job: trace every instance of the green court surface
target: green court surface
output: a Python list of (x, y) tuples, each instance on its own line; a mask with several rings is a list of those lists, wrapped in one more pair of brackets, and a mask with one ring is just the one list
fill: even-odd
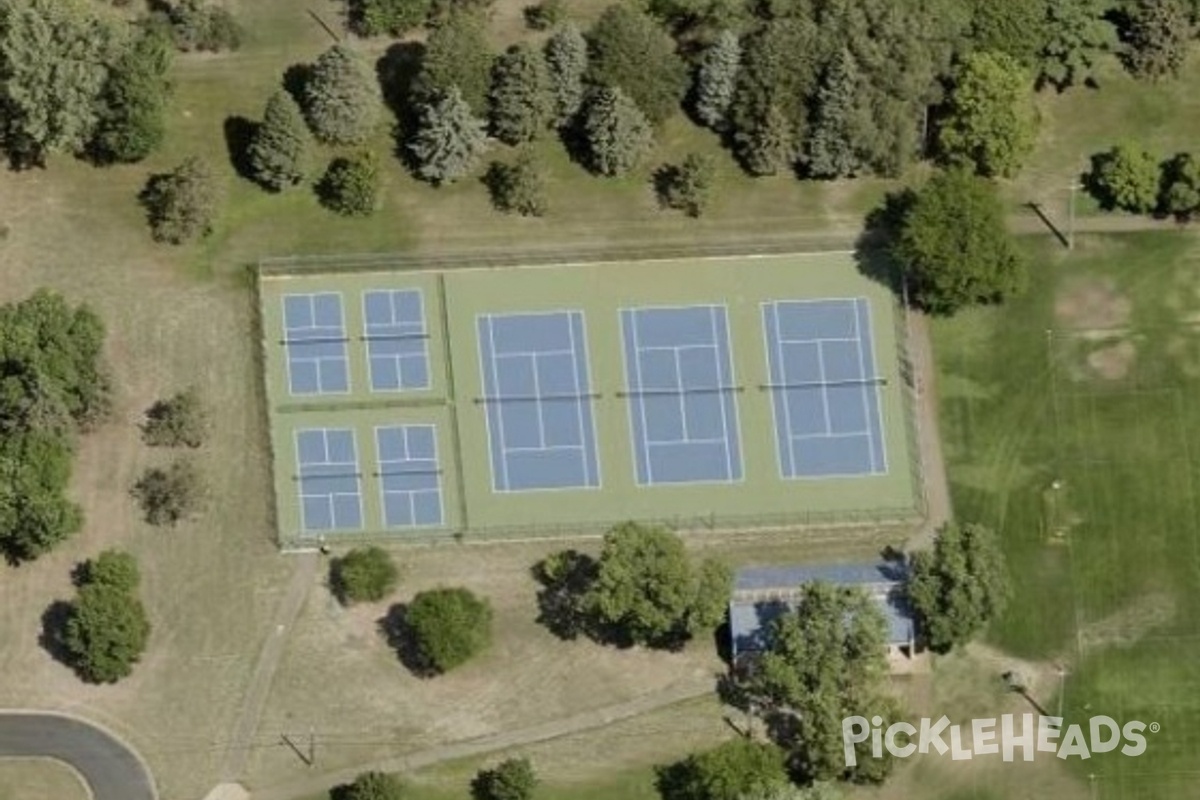
[[(362, 539), (513, 538), (593, 534), (626, 519), (666, 523), (681, 529), (737, 529), (910, 519), (919, 513), (922, 497), (899, 312), (888, 289), (860, 275), (848, 252), (500, 266), (389, 265), (376, 260), (356, 268), (353, 262), (262, 268), (259, 281), (266, 391), (270, 413), (279, 537), (284, 546)], [(638, 440), (621, 313), (624, 309), (724, 306), (736, 409), (725, 431), (736, 438), (737, 473), (724, 480), (646, 483), (638, 478)], [(768, 302), (861, 299), (870, 319), (858, 352), (874, 362), (871, 409), (883, 461), (867, 475), (784, 477), (763, 309)], [(495, 488), (496, 417), (489, 418), (488, 354), (481, 353), (481, 317), (579, 311), (585, 334), (575, 354), (584, 353), (597, 473), (591, 486)], [(372, 391), (372, 355), (381, 352), (368, 329), (365, 292), (419, 290), (424, 312), (421, 335), (396, 334), (410, 351), (423, 341), (429, 364), (411, 390)], [(384, 443), (375, 430), (400, 426), (433, 426), (437, 462), (402, 460), (430, 456), (426, 444), (417, 445), (395, 465), (401, 476), (379, 460)], [(390, 522), (385, 518), (385, 488), (416, 486), (423, 491), (388, 495)], [(343, 325), (297, 331), (297, 324), (323, 319)], [(338, 295), (341, 320), (331, 317), (332, 299), (312, 300), (313, 295)], [(328, 359), (320, 369), (303, 360), (313, 353)], [(288, 345), (309, 334), (314, 342)], [(414, 332), (422, 322), (406, 317)], [(301, 457), (309, 478), (301, 482)], [(348, 433), (315, 434), (324, 428)]]

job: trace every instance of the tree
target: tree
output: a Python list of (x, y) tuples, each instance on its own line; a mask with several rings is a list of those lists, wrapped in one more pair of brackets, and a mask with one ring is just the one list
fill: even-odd
[(348, 0), (348, 16), (352, 30), (362, 36), (392, 35), (399, 36), (422, 25), (426, 21), (432, 7), (432, 0)]
[(217, 209), (218, 193), (213, 174), (207, 162), (191, 156), (170, 172), (152, 175), (139, 198), (146, 210), (154, 241), (182, 244), (195, 238), (205, 236), (210, 232)]
[(1015, 58), (1002, 53), (979, 52), (968, 55), (961, 66), (950, 99), (948, 111), (939, 131), (939, 142), (942, 156), (952, 164), (968, 166), (984, 176), (1012, 177), (1032, 150), (1036, 140), (1036, 114), (1029, 91), (1030, 79)]
[(1114, 0), (1055, 0), (1046, 4), (1046, 20), (1043, 26), (1044, 35), (1037, 61), (1037, 81), (1039, 86), (1049, 84), (1060, 90), (1092, 79), (1092, 69), (1101, 55), (1116, 48), (1117, 42), (1116, 29), (1105, 16), (1113, 9)]
[(127, 593), (134, 593), (140, 584), (140, 571), (135, 557), (128, 552), (112, 549), (103, 551), (95, 558), (84, 563), (80, 569), (81, 585), (103, 585)]
[(335, 158), (328, 167), (318, 186), (318, 194), (323, 205), (336, 212), (348, 216), (369, 216), (379, 209), (380, 201), (381, 178), (378, 158), (371, 151), (361, 151), (351, 156)]
[(860, 95), (861, 81), (853, 56), (844, 50), (836, 55), (824, 75), (815, 95), (816, 106), (811, 136), (808, 145), (808, 173), (817, 178), (840, 178), (854, 176), (863, 166), (858, 150), (860, 119), (858, 100)]
[(1159, 204), (1163, 210), (1183, 220), (1189, 220), (1200, 208), (1200, 162), (1188, 153), (1180, 153), (1170, 160), (1164, 168), (1163, 192)]
[(619, 631), (633, 643), (656, 647), (674, 647), (702, 631), (716, 626), (724, 616), (732, 585), (729, 569), (718, 562), (708, 561), (698, 568), (690, 563), (681, 539), (664, 528), (645, 527), (633, 522), (619, 525), (606, 534), (595, 581), (589, 591), (589, 602), (600, 622)]
[(534, 139), (551, 126), (554, 113), (554, 99), (552, 95), (548, 68), (542, 54), (527, 43), (512, 45), (494, 64), (490, 96), (490, 115), (492, 134), (507, 144), (516, 145)]
[(241, 30), (229, 10), (220, 5), (208, 4), (201, 0), (171, 0), (173, 1), (153, 4), (159, 6), (151, 16), (152, 24), (166, 31), (178, 49), (185, 52), (214, 52), (238, 50), (241, 43)]
[(1107, 209), (1120, 209), (1136, 213), (1144, 213), (1153, 209), (1157, 203), (1161, 179), (1161, 168), (1158, 158), (1147, 150), (1131, 142), (1122, 142), (1105, 152), (1092, 156), (1092, 169), (1084, 178), (1084, 187)]
[(347, 605), (359, 602), (375, 602), (383, 599), (395, 589), (400, 574), (390, 555), (378, 546), (352, 549), (344, 556), (335, 560), (331, 567), (330, 582), (334, 593), (342, 603)]
[(83, 518), (80, 508), (66, 498), (66, 493), (71, 473), (72, 448), (64, 433), (41, 431), (22, 431), (0, 435), (0, 551), (10, 562), (18, 563), (35, 559), (80, 530)]
[(278, 89), (268, 100), (262, 122), (257, 129), (247, 152), (249, 167), (255, 179), (266, 188), (276, 192), (304, 182), (307, 170), (308, 152), (311, 146), (311, 136), (299, 106), (288, 92)]
[(338, 800), (404, 800), (405, 793), (403, 784), (394, 774), (372, 771), (359, 774), (351, 784), (341, 787), (342, 792), (330, 795)]
[(159, 148), (165, 135), (165, 115), (172, 88), (168, 75), (172, 60), (167, 40), (152, 30), (145, 30), (137, 37), (112, 68), (99, 100), (99, 115), (95, 135), (89, 148), (93, 156), (102, 163), (132, 163), (140, 161)]
[(691, 755), (679, 762), (658, 770), (657, 788), (663, 800), (741, 800), (746, 794), (782, 790), (790, 785), (783, 751), (775, 745), (738, 738), (701, 753)]
[(346, 145), (363, 143), (373, 133), (380, 119), (381, 99), (379, 88), (372, 70), (359, 54), (344, 44), (336, 44), (322, 54), (313, 65), (311, 76), (304, 86), (302, 106), (309, 126), (316, 138), (327, 144)]
[(523, 13), (527, 26), (531, 29), (540, 31), (551, 29), (565, 21), (567, 14), (565, 0), (545, 0), (534, 5), (525, 6)]
[(1136, 77), (1149, 80), (1177, 77), (1185, 61), (1196, 30), (1188, 0), (1134, 0), (1129, 10), (1127, 27), (1124, 32), (1123, 60), (1131, 73)]
[(807, 780), (826, 780), (838, 777), (854, 780), (881, 780), (891, 765), (890, 759), (859, 758), (859, 769), (846, 768), (842, 737), (842, 719), (869, 709), (885, 718), (885, 727), (898, 711), (882, 689), (887, 668), (884, 655), (885, 619), (875, 600), (858, 587), (836, 587), (821, 581), (803, 585), (794, 612), (781, 616), (771, 625), (767, 648), (745, 681), (745, 690), (771, 722), (780, 744), (790, 751), (791, 762)]
[(480, 14), (456, 11), (434, 26), (427, 41), (420, 72), (416, 80), (416, 95), (428, 101), (458, 90), (474, 115), (485, 117), (488, 110), (488, 94), (491, 83), (493, 57), (488, 40), (484, 19)]
[(86, 583), (80, 589), (68, 612), (63, 635), (63, 643), (70, 657), (72, 665), (84, 680), (94, 683), (114, 683), (130, 674), (146, 648), (151, 627), (143, 606), (133, 591), (104, 583)]
[(197, 512), (205, 493), (203, 480), (199, 471), (190, 460), (178, 459), (165, 468), (149, 468), (134, 486), (132, 494), (141, 504), (146, 521), (153, 525), (174, 525)]
[(431, 670), (437, 673), (445, 673), (461, 665), (480, 653), (491, 644), (492, 609), (489, 603), (463, 588), (443, 588), (418, 593), (406, 609), (405, 622), (412, 634), (417, 650), (417, 658)]
[(728, 111), (735, 92), (742, 51), (738, 36), (733, 31), (725, 30), (720, 33), (716, 39), (704, 52), (697, 70), (694, 88), (694, 108), (697, 118), (706, 126), (719, 132), (725, 129)]
[(596, 91), (587, 104), (582, 123), (583, 135), (586, 142), (590, 165), (594, 172), (609, 176), (623, 175), (635, 167), (649, 152), (653, 145), (653, 128), (651, 123), (631, 99), (618, 88), (603, 88)]
[(1007, 601), (1008, 581), (1004, 556), (995, 537), (988, 528), (977, 524), (958, 525), (951, 523), (940, 528), (932, 550), (920, 550), (912, 555), (907, 594), (918, 617), (922, 634), (931, 648), (939, 652), (945, 652), (968, 641), (990, 621), (1002, 613)]
[(418, 129), (409, 148), (417, 164), (416, 175), (436, 185), (453, 182), (470, 173), (489, 147), (485, 129), (485, 123), (473, 116), (470, 108), (456, 87), (436, 98), (423, 108)]
[(0, 6), (0, 131), (7, 154), (19, 165), (43, 165), (48, 154), (81, 152), (92, 138), (99, 120), (100, 98), (108, 79), (109, 68), (117, 59), (122, 47), (120, 20), (83, 0), (5, 0)]
[(1028, 282), (1027, 267), (1007, 229), (1004, 209), (993, 183), (962, 170), (949, 170), (935, 175), (915, 196), (900, 224), (898, 235), (891, 246), (891, 254), (903, 270), (912, 303), (934, 314), (949, 315), (968, 305), (1003, 301), (1022, 292)]
[(822, 781), (813, 783), (806, 787), (791, 785), (781, 787), (756, 790), (743, 794), (738, 800), (843, 800), (843, 795), (835, 782)]
[(614, 5), (607, 8), (589, 32), (590, 59), (587, 77), (597, 86), (622, 90), (655, 126), (662, 123), (678, 109), (687, 87), (687, 69), (676, 53), (674, 42), (652, 18), (630, 5)]
[(530, 800), (539, 782), (529, 760), (525, 758), (510, 758), (489, 769), (481, 770), (472, 781), (471, 792), (474, 800)]
[(584, 77), (588, 67), (587, 41), (574, 23), (567, 23), (556, 31), (546, 42), (544, 54), (547, 64), (550, 87), (554, 102), (556, 124), (561, 127), (574, 119), (584, 100)]
[(990, 0), (973, 0), (970, 41), (978, 51), (1007, 54), (1028, 70), (1035, 67), (1043, 41), (1047, 10), (1047, 0), (1007, 0), (1001, 3)]
[(513, 163), (493, 162), (489, 169), (486, 181), (493, 203), (498, 210), (529, 216), (540, 217), (546, 213), (548, 204), (546, 193), (544, 166), (532, 150), (523, 150)]
[(778, 106), (772, 105), (766, 108), (764, 118), (747, 129), (740, 130), (734, 137), (735, 149), (744, 169), (750, 174), (756, 176), (776, 175), (780, 170), (786, 170), (795, 163), (799, 148), (795, 130)]
[(196, 388), (190, 387), (165, 399), (157, 401), (146, 412), (146, 419), (142, 426), (143, 439), (149, 446), (166, 447), (186, 446), (192, 448), (200, 448), (208, 434), (209, 416)]
[(716, 168), (714, 160), (708, 156), (693, 153), (686, 156), (680, 165), (668, 165), (662, 169), (656, 177), (657, 188), (660, 201), (666, 207), (684, 211), (688, 216), (696, 218), (702, 215), (709, 203), (716, 176)]

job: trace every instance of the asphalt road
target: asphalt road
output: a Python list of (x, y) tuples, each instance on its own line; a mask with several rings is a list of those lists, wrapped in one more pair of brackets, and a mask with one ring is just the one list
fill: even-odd
[(95, 800), (157, 800), (151, 776), (135, 753), (112, 735), (77, 718), (47, 713), (17, 712), (0, 712), (0, 757), (52, 757), (68, 763), (82, 774), (90, 786)]

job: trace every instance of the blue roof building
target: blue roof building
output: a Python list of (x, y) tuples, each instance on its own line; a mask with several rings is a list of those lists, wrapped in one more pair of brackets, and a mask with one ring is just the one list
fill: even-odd
[(901, 561), (880, 561), (875, 563), (756, 567), (745, 568), (737, 571), (729, 613), (732, 659), (735, 664), (742, 655), (766, 650), (771, 622), (794, 609), (799, 598), (801, 585), (815, 581), (822, 581), (841, 586), (858, 586), (866, 590), (878, 603), (887, 622), (889, 651), (912, 654), (915, 635), (913, 616), (905, 595), (907, 566)]

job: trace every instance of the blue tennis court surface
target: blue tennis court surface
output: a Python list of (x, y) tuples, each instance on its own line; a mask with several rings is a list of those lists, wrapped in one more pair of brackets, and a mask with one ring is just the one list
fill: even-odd
[(488, 431), (494, 491), (515, 491), (598, 487), (600, 482), (583, 316), (581, 311), (558, 311), (545, 313), (485, 314), (476, 318), (480, 355)]
[(630, 411), (638, 484), (644, 484), (740, 481), (743, 473), (726, 307), (712, 306), (622, 309), (621, 316)]
[(781, 475), (785, 478), (802, 478), (880, 474), (887, 471), (880, 413), (879, 386), (873, 352), (869, 304), (865, 298), (807, 301), (782, 301), (763, 304), (763, 317)]
[(347, 349), (340, 293), (318, 293), (314, 294), (294, 294), (283, 296), (285, 338), (290, 392), (295, 395), (332, 394), (349, 392), (349, 377)]
[(362, 512), (361, 479), (353, 429), (302, 429), (296, 432), (297, 479), (302, 510), (302, 526), (307, 531), (362, 529)]
[(440, 526), (443, 522), (441, 481), (434, 425), (403, 425), (377, 428), (375, 432), (379, 464), (384, 524), (388, 527)]
[(378, 392), (429, 389), (429, 374), (426, 326), (422, 295), (419, 290), (377, 290), (364, 292), (363, 301), (365, 334), (372, 390)]

